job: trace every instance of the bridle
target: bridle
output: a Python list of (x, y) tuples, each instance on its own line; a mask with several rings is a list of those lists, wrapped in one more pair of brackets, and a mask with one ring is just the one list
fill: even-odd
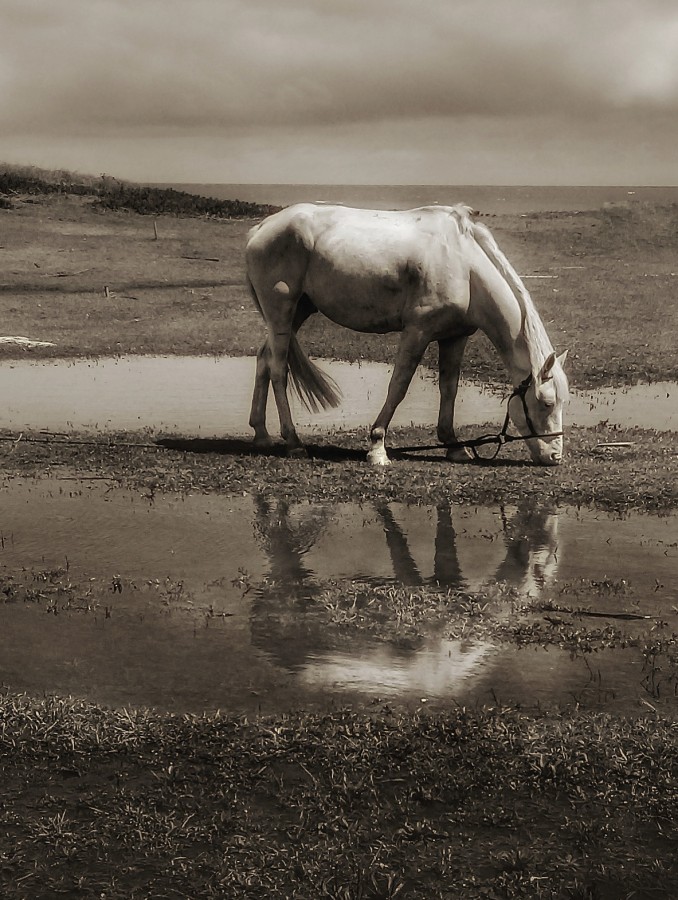
[[(396, 449), (409, 452), (437, 449), (443, 447), (450, 451), (460, 448), (468, 448), (476, 461), (491, 461), (496, 458), (502, 446), (512, 442), (537, 438), (553, 438), (563, 436), (563, 431), (540, 433), (535, 429), (526, 401), (526, 394), (533, 381), (533, 376), (531, 372), (520, 384), (515, 387), (507, 400), (507, 406), (504, 421), (500, 432), (493, 434), (489, 434), (449, 444), (441, 444), (400, 448)], [(515, 397), (519, 397), (522, 404), (527, 426), (530, 432), (526, 435), (515, 435), (507, 434), (510, 422), (510, 402)], [(489, 444), (496, 444), (496, 448), (492, 456), (482, 456), (478, 453), (477, 448)]]

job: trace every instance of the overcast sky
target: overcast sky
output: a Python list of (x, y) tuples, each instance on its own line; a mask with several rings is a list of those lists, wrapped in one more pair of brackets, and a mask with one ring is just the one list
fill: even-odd
[(0, 160), (146, 181), (298, 183), (597, 184), (678, 184), (678, 3), (674, 0), (259, 0), (0, 0)]

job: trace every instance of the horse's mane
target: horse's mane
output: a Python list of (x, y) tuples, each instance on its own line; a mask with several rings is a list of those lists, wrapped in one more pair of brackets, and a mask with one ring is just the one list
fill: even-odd
[(461, 226), (466, 233), (470, 233), (493, 265), (505, 279), (520, 307), (522, 318), (521, 328), (526, 341), (532, 370), (539, 372), (547, 358), (554, 350), (540, 316), (528, 291), (520, 277), (496, 242), (490, 230), (483, 224), (473, 221), (468, 214), (468, 208), (457, 207), (455, 212), (465, 220)]

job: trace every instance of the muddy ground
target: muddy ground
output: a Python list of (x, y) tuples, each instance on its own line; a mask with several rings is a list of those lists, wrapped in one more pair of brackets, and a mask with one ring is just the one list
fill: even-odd
[[(0, 741), (4, 802), (0, 818), (0, 883), (6, 897), (270, 897), (327, 898), (670, 897), (678, 894), (675, 847), (678, 812), (678, 741), (672, 697), (645, 704), (634, 716), (617, 716), (577, 706), (511, 709), (491, 702), (473, 709), (407, 710), (377, 702), (370, 708), (245, 718), (210, 712), (188, 716), (98, 707), (78, 699), (20, 695), (8, 684), (0, 701)], [(252, 353), (261, 330), (242, 283), (242, 244), (249, 223), (160, 217), (97, 210), (86, 197), (31, 197), (2, 212), (0, 308), (3, 332), (56, 342), (55, 348), (34, 352), (64, 356), (130, 353)], [(515, 446), (493, 464), (451, 466), (439, 458), (401, 455), (396, 447), (430, 439), (420, 430), (393, 434), (395, 465), (377, 473), (364, 464), (364, 435), (334, 435), (313, 441), (308, 461), (256, 455), (240, 439), (194, 440), (184, 436), (78, 435), (79, 444), (5, 432), (0, 443), (1, 476), (107, 478), (151, 496), (153, 492), (264, 493), (294, 500), (372, 500), (462, 504), (518, 500), (593, 506), (624, 514), (630, 507), (663, 514), (677, 510), (678, 460), (676, 434), (619, 429), (614, 438), (627, 446), (601, 451), (607, 429), (570, 429), (567, 462), (557, 469), (535, 469)], [(521, 273), (552, 276), (527, 281), (555, 346), (570, 349), (570, 377), (577, 387), (631, 383), (636, 379), (676, 380), (675, 210), (631, 205), (591, 213), (542, 215), (488, 221)], [(568, 643), (573, 653), (595, 654), (605, 641), (622, 645), (633, 638), (626, 623), (570, 622), (567, 611), (535, 609), (530, 614), (539, 628), (508, 631), (502, 640)], [(304, 343), (315, 355), (391, 359), (391, 339), (354, 338), (319, 321), (303, 329)], [(458, 626), (467, 634), (495, 635), (505, 626), (484, 613), (487, 597), (466, 597)], [(1, 571), (5, 603), (34, 603), (35, 572)], [(498, 375), (494, 351), (477, 340), (466, 368), (487, 381)], [(648, 659), (661, 651), (674, 661), (678, 636), (662, 628), (646, 635)], [(398, 640), (404, 594), (395, 591), (385, 639)], [(53, 583), (56, 608), (68, 602), (62, 571)], [(388, 604), (379, 596), (379, 617), (388, 619)], [(26, 352), (3, 347), (5, 359)]]

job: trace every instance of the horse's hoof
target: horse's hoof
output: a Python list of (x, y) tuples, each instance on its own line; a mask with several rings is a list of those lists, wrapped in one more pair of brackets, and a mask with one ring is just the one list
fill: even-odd
[(289, 458), (294, 459), (304, 459), (308, 458), (308, 452), (304, 447), (300, 446), (288, 449), (287, 454)]
[(253, 438), (252, 445), (255, 450), (263, 452), (268, 451), (272, 449), (274, 445), (274, 441), (269, 437), (264, 438)]
[(446, 459), (451, 462), (460, 463), (466, 463), (472, 460), (473, 456), (470, 450), (466, 447), (450, 447), (446, 453)]
[(367, 460), (370, 465), (377, 466), (388, 466), (392, 464), (385, 451), (378, 451), (372, 450), (367, 453)]

